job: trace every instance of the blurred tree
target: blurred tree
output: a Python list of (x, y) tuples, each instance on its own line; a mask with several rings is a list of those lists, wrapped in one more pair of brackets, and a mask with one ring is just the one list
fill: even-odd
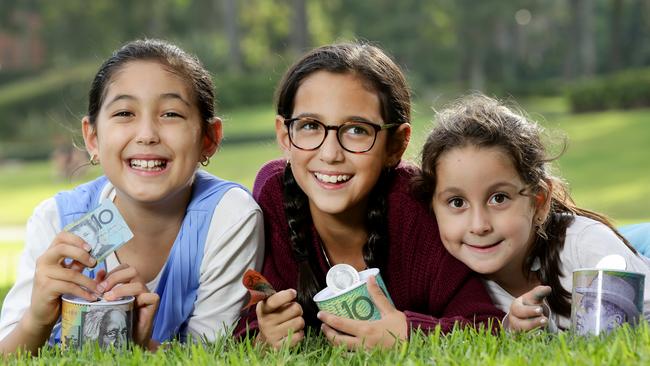
[(222, 16), (225, 32), (228, 40), (229, 50), (229, 66), (230, 70), (238, 73), (243, 70), (243, 63), (242, 54), (240, 46), (239, 16), (237, 4), (237, 0), (222, 0), (221, 2), (223, 9), (223, 18)]

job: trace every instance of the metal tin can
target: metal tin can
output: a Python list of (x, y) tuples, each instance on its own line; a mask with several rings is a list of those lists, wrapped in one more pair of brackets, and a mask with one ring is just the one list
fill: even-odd
[(61, 344), (63, 348), (80, 348), (87, 343), (97, 343), (103, 348), (113, 347), (118, 348), (126, 347), (132, 340), (134, 296), (128, 296), (116, 301), (103, 301), (89, 302), (83, 299), (68, 295), (63, 295), (62, 300)]

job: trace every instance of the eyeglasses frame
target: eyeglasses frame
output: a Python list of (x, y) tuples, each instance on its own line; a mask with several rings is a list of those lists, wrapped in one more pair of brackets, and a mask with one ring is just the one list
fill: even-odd
[[(356, 154), (365, 153), (371, 150), (376, 142), (377, 135), (381, 130), (385, 130), (401, 125), (398, 123), (385, 124), (381, 125), (371, 122), (363, 121), (356, 121), (353, 123), (361, 123), (372, 127), (375, 131), (374, 139), (371, 145), (368, 149), (361, 151), (352, 151), (343, 146), (338, 133), (341, 127), (350, 122), (346, 122), (338, 126), (332, 125), (328, 125), (316, 119), (308, 117), (296, 117), (292, 118), (284, 119), (284, 125), (286, 126), (290, 142), (295, 148), (305, 151), (313, 151), (319, 149), (325, 141), (330, 130), (336, 131), (336, 138), (341, 148), (348, 152)], [(321, 142), (315, 148), (308, 149), (297, 146), (293, 141), (290, 127), (293, 122), (302, 119), (310, 119), (319, 124), (325, 128), (325, 134)]]

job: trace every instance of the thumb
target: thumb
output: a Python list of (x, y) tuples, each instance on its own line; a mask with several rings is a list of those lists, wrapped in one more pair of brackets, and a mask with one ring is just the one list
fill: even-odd
[(523, 295), (522, 296), (522, 303), (526, 305), (541, 305), (546, 297), (550, 295), (551, 291), (551, 287), (549, 286), (539, 285)]
[(379, 311), (382, 317), (386, 314), (396, 309), (386, 296), (383, 291), (379, 286), (376, 281), (375, 275), (368, 278), (367, 285), (368, 291), (371, 297), (373, 302)]

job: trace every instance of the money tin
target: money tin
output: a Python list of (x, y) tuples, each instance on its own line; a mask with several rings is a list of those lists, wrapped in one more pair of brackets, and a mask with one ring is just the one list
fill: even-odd
[(643, 307), (645, 275), (640, 273), (618, 270), (612, 270), (589, 268), (574, 270), (573, 275), (571, 330), (580, 335), (596, 335), (610, 332), (615, 328), (625, 323), (636, 325), (643, 316)]
[(378, 268), (372, 268), (359, 272), (359, 281), (346, 290), (338, 292), (331, 288), (329, 286), (315, 295), (313, 299), (320, 310), (329, 312), (335, 315), (358, 320), (380, 320), (381, 316), (368, 291), (367, 285), (367, 281), (370, 276), (375, 276), (377, 283), (392, 304), (390, 296), (382, 279)]
[(96, 343), (103, 348), (123, 348), (128, 346), (132, 340), (134, 296), (128, 296), (116, 301), (103, 301), (89, 302), (83, 299), (69, 295), (63, 295), (62, 303), (61, 346), (66, 349), (78, 349), (87, 343)]

